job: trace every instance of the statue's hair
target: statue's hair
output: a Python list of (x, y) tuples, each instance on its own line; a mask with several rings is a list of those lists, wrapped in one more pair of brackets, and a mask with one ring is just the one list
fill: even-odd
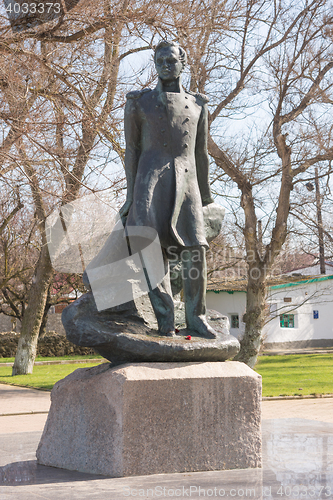
[(156, 47), (154, 53), (154, 61), (156, 64), (156, 56), (158, 51), (163, 48), (170, 47), (174, 47), (178, 49), (179, 53), (179, 59), (182, 64), (183, 68), (183, 70), (186, 65), (187, 61), (187, 56), (185, 50), (176, 42), (175, 41), (161, 40)]

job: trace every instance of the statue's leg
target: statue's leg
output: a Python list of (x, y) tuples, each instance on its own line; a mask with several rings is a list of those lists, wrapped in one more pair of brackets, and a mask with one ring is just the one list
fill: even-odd
[(150, 299), (158, 324), (160, 334), (166, 336), (175, 336), (174, 313), (174, 305), (170, 281), (170, 273), (168, 260), (164, 249), (162, 249), (163, 253), (165, 276), (163, 280), (158, 284), (156, 288), (149, 292)]
[(195, 331), (207, 338), (213, 339), (217, 337), (217, 333), (208, 323), (206, 317), (206, 294), (207, 278), (206, 255), (206, 250), (203, 246), (184, 249), (181, 253), (183, 269), (183, 283), (185, 306), (185, 311), (187, 328)]

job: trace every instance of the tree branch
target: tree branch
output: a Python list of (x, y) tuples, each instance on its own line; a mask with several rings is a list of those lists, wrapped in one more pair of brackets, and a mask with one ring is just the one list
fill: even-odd
[[(312, 7), (316, 4), (318, 0), (313, 0), (311, 4), (301, 11), (288, 28), (280, 39), (274, 43), (270, 45), (265, 48), (265, 44), (267, 43), (267, 38), (265, 41), (261, 49), (257, 53), (244, 70), (242, 74), (235, 87), (229, 94), (216, 108), (210, 117), (210, 121), (213, 122), (224, 108), (239, 94), (244, 87), (246, 77), (247, 77), (250, 71), (258, 60), (264, 55), (268, 52), (272, 50), (283, 43), (288, 37), (290, 33), (299, 20), (309, 12)], [(273, 18), (276, 19), (276, 16)]]
[(318, 155), (303, 162), (299, 167), (292, 169), (292, 173), (293, 177), (295, 177), (299, 174), (304, 172), (311, 166), (322, 161), (328, 161), (333, 160), (333, 148), (329, 149), (325, 154)]
[(212, 138), (209, 133), (208, 140), (208, 149), (209, 153), (214, 159), (217, 165), (222, 168), (225, 173), (235, 182), (240, 189), (246, 184), (248, 184), (246, 177), (233, 163), (221, 149), (217, 145)]
[(320, 83), (328, 71), (330, 71), (333, 67), (333, 61), (331, 61), (321, 70), (307, 93), (303, 98), (299, 105), (287, 114), (280, 116), (280, 121), (281, 125), (289, 122), (293, 120), (303, 112), (309, 104), (312, 98), (314, 97)]
[(21, 210), (24, 206), (20, 200), (18, 200), (18, 204), (4, 220), (0, 227), (0, 236), (9, 223), (19, 210)]

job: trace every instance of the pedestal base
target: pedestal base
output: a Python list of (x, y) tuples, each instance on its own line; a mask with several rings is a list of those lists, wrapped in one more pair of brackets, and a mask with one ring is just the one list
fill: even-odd
[(106, 363), (90, 369), (79, 369), (55, 385), (51, 395), (52, 402), (48, 419), (37, 452), (38, 462), (44, 465), (116, 477), (179, 472), (253, 468), (261, 467), (261, 377), (242, 362), (220, 362), (192, 363), (147, 363), (129, 364), (113, 367)]

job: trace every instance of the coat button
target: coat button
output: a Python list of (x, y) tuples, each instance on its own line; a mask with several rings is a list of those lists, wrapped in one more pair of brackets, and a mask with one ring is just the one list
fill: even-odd
[(185, 172), (188, 172), (188, 170), (189, 169), (185, 168)]
[(188, 109), (188, 105), (185, 105), (185, 109)]
[(159, 116), (159, 120), (162, 120), (163, 117), (161, 116)]
[(184, 121), (185, 124), (187, 121), (188, 123), (189, 119), (187, 116)]
[(161, 129), (161, 132), (164, 133), (165, 131), (165, 129)]
[(186, 97), (185, 95), (185, 99), (188, 99), (187, 95)]
[(185, 130), (184, 135), (188, 135), (189, 133), (190, 132), (186, 131)]
[(166, 147), (167, 147), (167, 143), (164, 143), (163, 146)]
[(186, 142), (184, 145), (184, 148), (187, 148), (188, 146), (188, 144)]
[(159, 108), (161, 106), (157, 104), (156, 106), (155, 104), (155, 108)]

